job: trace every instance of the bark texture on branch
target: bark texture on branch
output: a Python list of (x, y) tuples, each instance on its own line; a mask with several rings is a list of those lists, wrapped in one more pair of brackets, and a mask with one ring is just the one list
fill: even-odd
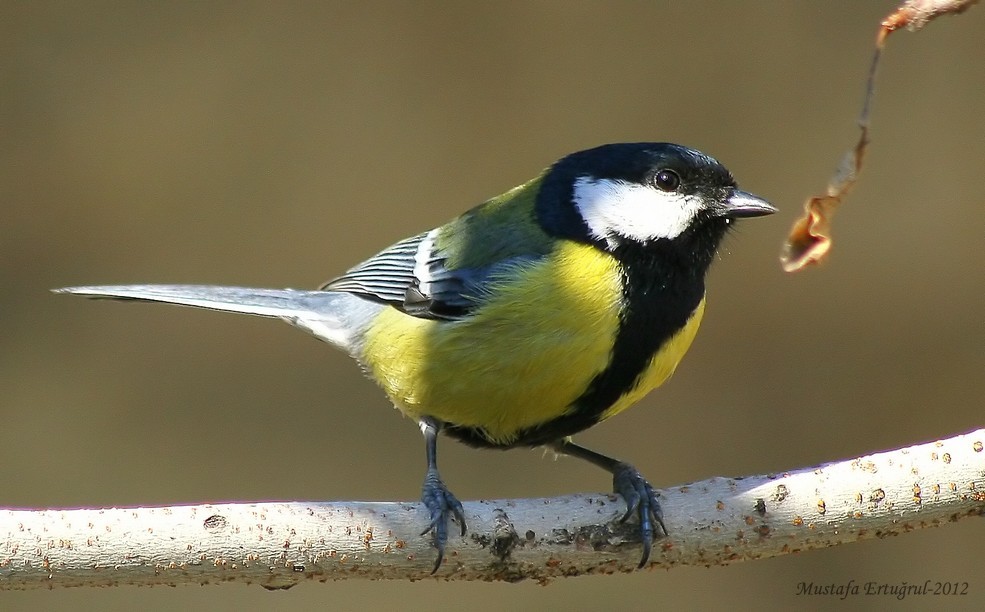
[[(267, 588), (287, 588), (307, 578), (324, 581), (348, 578), (420, 579), (429, 577), (435, 553), (429, 536), (420, 536), (427, 514), (418, 503), (324, 502), (265, 502), (119, 509), (0, 510), (0, 590), (84, 586), (204, 584), (235, 581), (259, 584)], [(669, 536), (656, 542), (650, 566), (713, 565), (774, 556), (911, 531), (985, 513), (985, 433), (985, 428), (939, 441), (784, 473), (736, 478), (718, 477), (660, 491)], [(466, 501), (467, 536), (450, 538), (446, 560), (434, 577), (467, 580), (547, 580), (559, 576), (633, 571), (640, 555), (636, 522), (618, 523), (625, 504), (614, 495), (594, 494), (542, 499)]]

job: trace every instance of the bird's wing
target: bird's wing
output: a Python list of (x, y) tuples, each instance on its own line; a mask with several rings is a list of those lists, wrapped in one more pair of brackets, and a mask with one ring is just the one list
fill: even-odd
[(392, 305), (413, 316), (434, 319), (460, 319), (467, 316), (487, 299), (498, 281), (508, 282), (520, 268), (533, 263), (548, 254), (554, 243), (541, 228), (536, 219), (535, 202), (542, 176), (483, 203), (443, 226), (401, 241), (324, 285), (322, 289), (347, 292)]
[(494, 252), (488, 264), (477, 266), (455, 265), (449, 251), (438, 246), (440, 228), (399, 242), (322, 286), (324, 290), (348, 292), (389, 304), (415, 317), (448, 320), (463, 319), (487, 298), (491, 280), (499, 272), (536, 260), (541, 255), (530, 253)]

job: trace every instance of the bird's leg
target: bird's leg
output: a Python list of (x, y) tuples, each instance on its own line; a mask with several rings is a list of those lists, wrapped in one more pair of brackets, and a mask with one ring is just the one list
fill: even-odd
[(424, 436), (426, 447), (427, 469), (422, 489), (422, 501), (430, 513), (430, 523), (421, 535), (433, 532), (434, 543), (438, 553), (432, 574), (436, 572), (443, 560), (445, 545), (447, 541), (447, 522), (452, 517), (460, 523), (462, 537), (466, 532), (463, 506), (459, 501), (447, 488), (441, 479), (437, 468), (436, 453), (436, 440), (441, 427), (438, 422), (428, 417), (424, 417), (418, 422)]
[(632, 465), (601, 454), (576, 444), (568, 437), (552, 443), (551, 447), (555, 452), (583, 459), (613, 474), (613, 487), (615, 492), (623, 497), (627, 505), (627, 511), (619, 521), (624, 522), (634, 513), (638, 515), (643, 549), (642, 557), (638, 567), (642, 568), (648, 561), (652, 548), (652, 544), (655, 534), (654, 524), (658, 524), (664, 535), (669, 534), (663, 521), (661, 508), (654, 489)]

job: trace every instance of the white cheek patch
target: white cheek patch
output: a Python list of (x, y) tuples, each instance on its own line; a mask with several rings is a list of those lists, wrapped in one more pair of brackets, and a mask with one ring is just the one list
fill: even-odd
[(662, 191), (652, 187), (620, 180), (579, 177), (574, 184), (574, 202), (594, 238), (606, 240), (611, 246), (615, 246), (616, 238), (623, 237), (642, 242), (661, 238), (672, 239), (684, 232), (701, 208), (701, 201), (697, 197)]

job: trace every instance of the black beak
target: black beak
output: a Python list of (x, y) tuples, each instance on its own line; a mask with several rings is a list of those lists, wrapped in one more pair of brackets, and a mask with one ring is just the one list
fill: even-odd
[(763, 216), (775, 213), (777, 209), (764, 199), (747, 192), (739, 190), (735, 190), (731, 196), (724, 203), (724, 216), (731, 218), (754, 217)]

